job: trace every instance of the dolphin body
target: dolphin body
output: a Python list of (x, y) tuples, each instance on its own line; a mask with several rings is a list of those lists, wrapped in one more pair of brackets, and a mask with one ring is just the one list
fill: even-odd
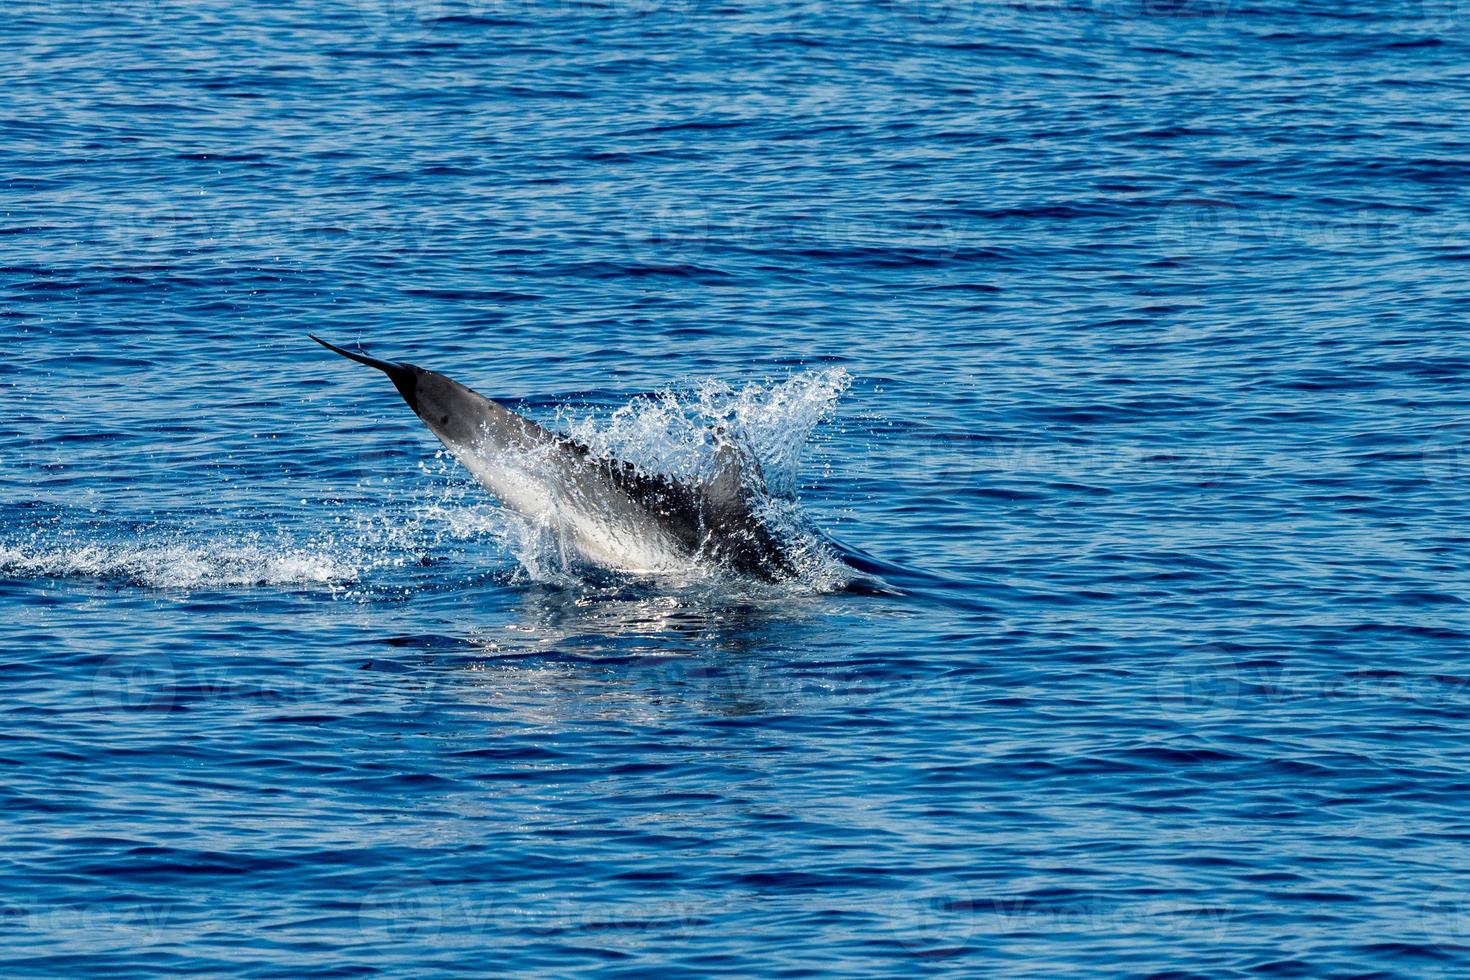
[(568, 549), (588, 563), (613, 570), (637, 573), (691, 572), (712, 562), (761, 579), (778, 580), (796, 574), (789, 554), (754, 514), (759, 468), (728, 443), (719, 446), (715, 476), (698, 484), (680, 482), (599, 453), (567, 436), (555, 433), (441, 374), (408, 363), (388, 362), (350, 351), (309, 335), (328, 350), (386, 373), (409, 406), (452, 454), (508, 509), (553, 529), (565, 560)]

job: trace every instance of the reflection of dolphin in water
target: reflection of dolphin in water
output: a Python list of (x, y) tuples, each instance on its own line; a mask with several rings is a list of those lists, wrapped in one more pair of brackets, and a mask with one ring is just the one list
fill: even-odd
[(762, 491), (757, 464), (727, 443), (720, 447), (714, 476), (697, 484), (680, 482), (596, 452), (569, 437), (557, 434), (444, 376), (411, 364), (382, 361), (313, 338), (329, 350), (385, 372), (408, 404), (440, 440), (504, 506), (554, 529), (559, 544), (592, 564), (621, 571), (644, 572), (687, 571), (708, 560), (769, 580), (794, 575), (792, 562), (778, 539), (753, 512)]

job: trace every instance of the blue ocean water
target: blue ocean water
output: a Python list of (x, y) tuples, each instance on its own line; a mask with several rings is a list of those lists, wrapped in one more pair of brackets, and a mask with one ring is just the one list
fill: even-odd
[[(1462, 975), (1470, 968), (1469, 507), (1470, 9), (1455, 0), (905, 0), (726, 4), (712, 0), (378, 0), (229, 4), (216, 0), (23, 0), (0, 7), (0, 616), (1, 969), (7, 975), (501, 975)], [(658, 461), (694, 451), (694, 423), (740, 416), (806, 519), (893, 588), (855, 592), (820, 574), (774, 589), (574, 578), (526, 542), (377, 375), (316, 348), (307, 332), (441, 370), (549, 424), (594, 433)]]

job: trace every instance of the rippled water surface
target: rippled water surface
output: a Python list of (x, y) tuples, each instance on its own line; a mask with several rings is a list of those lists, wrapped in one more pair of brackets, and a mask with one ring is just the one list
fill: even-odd
[[(0, 970), (7, 974), (701, 975), (1461, 975), (1470, 969), (1469, 510), (1470, 11), (1457, 2), (893, 0), (887, 3), (676, 0), (295, 3), (21, 0), (0, 11), (0, 675), (7, 721), (0, 736)], [(837, 576), (762, 588), (726, 578), (683, 583), (576, 577), (508, 521), (376, 374), (320, 350), (307, 332), (440, 370), (539, 419), (657, 465), (697, 457), (704, 427), (735, 419), (808, 523), (891, 588), (842, 590)]]

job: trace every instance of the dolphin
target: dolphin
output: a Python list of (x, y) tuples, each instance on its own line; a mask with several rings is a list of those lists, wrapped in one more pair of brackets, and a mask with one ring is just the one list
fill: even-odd
[(718, 447), (714, 475), (702, 482), (682, 482), (598, 452), (568, 436), (556, 433), (443, 375), (412, 364), (380, 360), (307, 335), (330, 351), (383, 372), (426, 426), (505, 508), (552, 529), (565, 560), (569, 551), (587, 563), (611, 570), (639, 574), (688, 573), (715, 563), (749, 576), (773, 581), (795, 576), (796, 568), (781, 540), (757, 517), (756, 508), (763, 490), (757, 463), (717, 433)]

